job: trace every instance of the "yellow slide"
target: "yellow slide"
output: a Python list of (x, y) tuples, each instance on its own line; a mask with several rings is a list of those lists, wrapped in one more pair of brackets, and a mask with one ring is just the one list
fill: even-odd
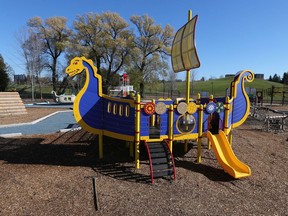
[(238, 159), (235, 155), (227, 138), (224, 132), (220, 130), (218, 134), (213, 134), (209, 131), (207, 132), (207, 136), (211, 143), (213, 149), (215, 153), (217, 159), (219, 163), (226, 172), (230, 175), (235, 178), (239, 178), (246, 177), (251, 175), (251, 171), (249, 167)]

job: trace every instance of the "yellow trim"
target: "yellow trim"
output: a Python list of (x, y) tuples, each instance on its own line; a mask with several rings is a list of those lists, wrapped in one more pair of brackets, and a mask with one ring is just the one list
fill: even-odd
[(125, 105), (125, 116), (128, 117), (129, 117), (130, 113), (130, 107), (127, 105)]
[(134, 100), (132, 99), (119, 98), (111, 97), (107, 95), (103, 94), (103, 98), (105, 98), (105, 99), (121, 103), (129, 103), (129, 104), (133, 109), (135, 105), (134, 104)]
[(173, 129), (174, 129), (173, 125), (174, 113), (173, 106), (172, 103), (169, 107), (169, 111), (167, 112), (169, 112), (168, 117), (169, 117), (168, 122), (168, 138), (169, 146), (171, 153), (173, 150)]
[[(155, 113), (151, 115), (150, 118), (150, 124), (151, 126), (155, 126), (155, 118), (156, 114)], [(155, 99), (152, 99), (152, 102), (155, 106)]]
[[(158, 101), (172, 101), (172, 99), (170, 98), (159, 98)], [(153, 98), (153, 100), (154, 100), (154, 99)]]
[(135, 168), (138, 169), (140, 168), (140, 118), (141, 120), (140, 115), (140, 95), (138, 94), (136, 95), (135, 108), (135, 135), (134, 137), (135, 147), (134, 151), (135, 149), (134, 157), (135, 155)]
[(187, 70), (186, 73), (186, 103), (188, 104), (190, 100), (189, 97), (190, 99), (190, 70)]
[(119, 116), (123, 116), (124, 111), (124, 107), (123, 104), (120, 104), (119, 107)]
[(198, 138), (198, 134), (196, 133), (192, 134), (174, 134), (174, 139), (172, 140), (183, 140), (188, 139), (186, 140), (190, 139), (194, 139)]
[(202, 143), (203, 127), (203, 105), (200, 105), (199, 109), (198, 110), (198, 134), (197, 151), (197, 162), (200, 163), (202, 162), (201, 149)]
[(166, 139), (168, 139), (168, 136), (166, 135), (164, 136), (160, 136), (160, 138), (156, 139), (152, 139), (148, 137), (150, 136), (141, 136), (140, 139), (141, 140), (148, 142), (160, 142)]
[(228, 133), (229, 118), (230, 109), (231, 105), (230, 107), (231, 104), (229, 102), (229, 97), (227, 96), (225, 100), (224, 109), (225, 109), (224, 112), (224, 132), (226, 135), (227, 136), (229, 132)]
[[(243, 124), (246, 120), (250, 112), (250, 102), (249, 97), (246, 92), (244, 84), (244, 80), (246, 80), (248, 82), (252, 82), (254, 79), (254, 73), (250, 70), (244, 70), (240, 73), (239, 78), (240, 78), (242, 74), (247, 72), (250, 73), (250, 76), (253, 76), (249, 79), (247, 79), (247, 76), (244, 76), (243, 79), (244, 79), (241, 86), (243, 93), (247, 103), (247, 108), (245, 113), (242, 119), (239, 121), (233, 124), (232, 123), (232, 128), (235, 128)], [(238, 96), (236, 95), (238, 83), (240, 82), (240, 79), (237, 79), (235, 83), (235, 85), (233, 99), (234, 99)]]
[(197, 97), (196, 104), (199, 105), (200, 105), (201, 96), (199, 92), (197, 95)]
[(112, 108), (110, 107), (112, 107), (112, 103), (109, 101), (107, 105), (107, 113), (111, 113)]
[(117, 103), (113, 103), (113, 114), (116, 115), (118, 114), (118, 104)]

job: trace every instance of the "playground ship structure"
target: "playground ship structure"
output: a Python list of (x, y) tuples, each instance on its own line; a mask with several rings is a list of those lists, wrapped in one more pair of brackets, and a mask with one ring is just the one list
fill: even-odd
[(179, 141), (184, 141), (186, 148), (189, 140), (197, 140), (198, 147), (197, 152), (197, 161), (201, 163), (201, 154), (202, 138), (207, 137), (209, 143), (212, 147), (220, 164), (227, 173), (236, 179), (252, 175), (249, 167), (238, 159), (233, 152), (231, 145), (231, 131), (242, 124), (248, 116), (250, 109), (250, 102), (244, 86), (245, 81), (252, 82), (254, 78), (253, 72), (249, 70), (244, 70), (237, 73), (230, 86), (230, 94), (221, 98), (201, 98), (199, 93), (196, 99), (189, 98), (190, 81), (190, 69), (196, 68), (200, 66), (194, 41), (194, 35), (197, 16), (192, 19), (190, 13), (190, 19), (175, 35), (172, 48), (172, 65), (175, 72), (186, 71), (187, 75), (186, 84), (186, 98), (174, 99), (157, 99), (149, 101), (141, 101), (139, 94), (134, 97), (113, 97), (102, 93), (102, 79), (92, 61), (83, 57), (74, 57), (65, 72), (72, 77), (84, 71), (86, 75), (86, 81), (83, 88), (76, 96), (73, 107), (75, 119), (82, 128), (99, 136), (99, 157), (103, 158), (103, 135), (130, 142), (130, 155), (135, 157), (135, 167), (140, 168), (139, 151), (140, 142), (145, 143), (149, 158), (152, 183), (155, 177), (170, 176), (176, 178), (174, 161), (172, 152), (173, 144)]

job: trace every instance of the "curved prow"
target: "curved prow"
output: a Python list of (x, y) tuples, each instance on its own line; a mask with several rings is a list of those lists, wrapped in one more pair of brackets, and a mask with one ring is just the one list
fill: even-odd
[(55, 102), (59, 102), (59, 97), (55, 91), (53, 90), (52, 89), (51, 93), (53, 96), (54, 103)]
[(231, 119), (232, 127), (235, 128), (239, 126), (244, 123), (248, 116), (250, 111), (250, 102), (249, 97), (245, 89), (245, 82), (252, 82), (254, 79), (254, 74), (252, 71), (248, 70), (244, 70), (239, 72), (238, 73), (235, 77), (234, 81), (231, 84), (230, 91), (231, 89), (230, 96), (232, 103), (232, 113)]
[(249, 167), (244, 163), (239, 160), (234, 153), (228, 140), (225, 134), (221, 129), (218, 134), (213, 134), (209, 131), (207, 132), (207, 136), (211, 143), (217, 159), (219, 163), (222, 167), (228, 174), (234, 178), (239, 178), (246, 177), (251, 175), (251, 171)]
[(85, 71), (86, 75), (85, 83), (83, 87), (77, 95), (74, 102), (73, 109), (75, 119), (79, 125), (87, 131), (92, 133), (99, 134), (103, 128), (103, 120), (102, 122), (103, 116), (102, 117), (103, 109), (103, 101), (101, 100), (102, 96), (102, 78), (97, 72), (97, 67), (95, 67), (92, 61), (83, 57), (76, 57), (70, 61), (70, 65), (66, 69), (66, 73), (71, 77), (81, 73), (81, 72)]

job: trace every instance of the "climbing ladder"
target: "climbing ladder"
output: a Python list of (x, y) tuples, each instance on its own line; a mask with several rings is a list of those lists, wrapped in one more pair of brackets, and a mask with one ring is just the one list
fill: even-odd
[(148, 154), (150, 166), (150, 172), (152, 184), (154, 183), (154, 178), (169, 177), (174, 179), (175, 181), (176, 177), (175, 166), (174, 159), (167, 142), (165, 141), (161, 141), (163, 142), (145, 142), (146, 149)]

